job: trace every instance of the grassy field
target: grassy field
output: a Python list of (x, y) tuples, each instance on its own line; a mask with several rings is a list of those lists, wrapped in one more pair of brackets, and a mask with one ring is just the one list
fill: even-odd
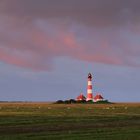
[(99, 105), (93, 104), (62, 104), (40, 103), (0, 103), (0, 140), (140, 140), (140, 103), (128, 103), (106, 104), (97, 104)]

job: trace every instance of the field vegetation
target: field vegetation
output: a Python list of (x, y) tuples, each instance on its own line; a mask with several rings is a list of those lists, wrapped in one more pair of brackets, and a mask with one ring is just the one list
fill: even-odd
[(0, 140), (113, 140), (140, 140), (140, 103), (126, 103), (104, 104), (64, 104), (42, 103), (0, 103)]

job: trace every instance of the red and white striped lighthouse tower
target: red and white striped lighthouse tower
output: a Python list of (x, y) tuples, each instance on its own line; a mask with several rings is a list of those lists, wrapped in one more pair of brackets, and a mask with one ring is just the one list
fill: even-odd
[(86, 98), (87, 101), (92, 100), (93, 100), (92, 87), (92, 76), (90, 72), (88, 75), (88, 80), (87, 93), (87, 100)]

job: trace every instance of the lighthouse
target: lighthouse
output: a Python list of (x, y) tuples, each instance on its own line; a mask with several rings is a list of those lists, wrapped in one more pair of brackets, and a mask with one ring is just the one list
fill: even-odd
[(88, 75), (88, 80), (87, 93), (87, 100), (86, 98), (87, 101), (92, 100), (93, 100), (92, 87), (92, 76), (90, 72)]

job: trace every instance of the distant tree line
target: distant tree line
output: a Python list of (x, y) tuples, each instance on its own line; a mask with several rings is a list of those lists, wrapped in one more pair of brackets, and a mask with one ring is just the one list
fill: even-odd
[(59, 104), (78, 104), (78, 103), (82, 104), (80, 103), (85, 104), (107, 104), (112, 103), (107, 100), (100, 101), (94, 102), (91, 100), (88, 101), (84, 100), (78, 100), (78, 101), (74, 99), (71, 99), (67, 100), (58, 100), (54, 103)]

